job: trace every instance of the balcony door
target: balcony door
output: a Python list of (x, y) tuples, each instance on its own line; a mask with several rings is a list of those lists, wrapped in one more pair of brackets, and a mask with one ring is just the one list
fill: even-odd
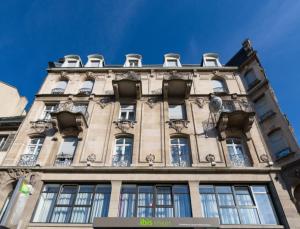
[(71, 164), (72, 163), (76, 148), (77, 147), (78, 139), (77, 137), (65, 137), (60, 149), (58, 156), (57, 154), (56, 165), (67, 166)]

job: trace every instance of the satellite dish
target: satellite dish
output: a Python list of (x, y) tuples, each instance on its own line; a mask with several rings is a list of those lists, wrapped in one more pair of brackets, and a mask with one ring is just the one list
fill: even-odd
[(216, 96), (212, 96), (212, 97), (209, 103), (209, 108), (211, 112), (215, 113), (221, 110), (222, 106), (222, 99), (220, 97)]

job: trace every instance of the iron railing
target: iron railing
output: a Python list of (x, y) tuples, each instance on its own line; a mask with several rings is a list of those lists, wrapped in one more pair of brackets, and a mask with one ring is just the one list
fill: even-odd
[(66, 154), (62, 153), (61, 153), (57, 155), (55, 162), (55, 166), (64, 167), (70, 166), (72, 163), (73, 159), (73, 155)]
[(92, 91), (92, 89), (90, 88), (80, 88), (79, 90), (79, 94), (88, 95), (90, 95)]
[(65, 89), (61, 88), (55, 88), (53, 89), (52, 89), (51, 93), (54, 94), (64, 94)]
[(22, 154), (18, 163), (18, 166), (35, 166), (37, 161), (38, 156), (34, 154)]
[(128, 158), (124, 155), (114, 155), (112, 161), (112, 165), (118, 167), (129, 167), (131, 164), (131, 158)]

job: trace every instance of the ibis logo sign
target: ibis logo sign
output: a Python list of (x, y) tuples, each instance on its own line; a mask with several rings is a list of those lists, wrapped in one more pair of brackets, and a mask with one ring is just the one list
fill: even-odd
[(139, 225), (145, 227), (167, 227), (171, 226), (172, 222), (168, 220), (158, 219), (145, 218), (141, 218), (139, 221)]

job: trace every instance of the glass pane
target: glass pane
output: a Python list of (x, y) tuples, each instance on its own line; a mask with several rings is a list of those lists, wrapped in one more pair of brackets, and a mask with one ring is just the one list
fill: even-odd
[(237, 205), (244, 206), (253, 206), (254, 204), (250, 194), (250, 192), (248, 188), (249, 187), (235, 187), (235, 191), (236, 195)]
[(187, 193), (188, 195), (189, 191), (189, 188), (185, 185), (174, 185), (173, 188), (173, 193)]
[(68, 223), (69, 220), (71, 215), (71, 207), (55, 207), (53, 213), (51, 221), (53, 223)]
[(55, 203), (56, 195), (58, 194), (54, 193), (42, 193), (36, 210), (34, 218), (33, 217), (33, 222), (48, 222), (51, 211)]
[(190, 217), (192, 216), (190, 202), (189, 194), (174, 194), (174, 203), (175, 217)]
[(240, 211), (240, 219), (242, 224), (260, 224), (256, 208), (241, 208)]
[(172, 199), (171, 188), (169, 187), (157, 187), (156, 204), (159, 205), (171, 205), (172, 203)]
[(219, 205), (224, 206), (235, 206), (234, 199), (233, 200), (233, 195), (231, 194), (218, 194), (217, 197), (218, 195), (218, 199)]
[(54, 185), (51, 184), (47, 184), (49, 185), (45, 185), (43, 188), (43, 192), (58, 192), (60, 187), (60, 185), (52, 184)]
[(199, 189), (200, 193), (214, 193), (214, 189), (213, 185), (200, 185)]
[(89, 221), (90, 212), (90, 208), (88, 207), (74, 207), (73, 210), (71, 219), (71, 223), (88, 223)]
[(208, 218), (219, 217), (218, 212), (217, 204), (215, 194), (200, 194), (201, 202), (202, 211), (204, 215), (204, 217)]
[(237, 224), (241, 223), (239, 221), (237, 210), (238, 209), (232, 208), (220, 208), (220, 215), (221, 223), (224, 224)]
[(75, 186), (64, 186), (61, 193), (60, 194), (57, 201), (57, 204), (62, 205), (72, 205), (74, 201), (76, 195), (77, 189), (77, 187)]
[(232, 193), (232, 191), (231, 186), (216, 186), (216, 192), (219, 193)]
[(187, 118), (185, 116), (185, 106), (183, 105), (169, 105), (169, 118), (172, 119), (183, 119)]
[(138, 198), (138, 205), (141, 206), (152, 206), (153, 202), (153, 194), (151, 193), (139, 193)]
[(156, 208), (155, 215), (155, 217), (162, 218), (169, 217), (173, 217), (173, 208)]
[(76, 198), (75, 205), (91, 205), (92, 201), (93, 193), (78, 193)]
[(121, 193), (120, 209), (119, 216), (122, 217), (134, 217), (135, 209), (135, 194), (123, 193), (122, 195)]
[(268, 194), (259, 194), (255, 193), (254, 196), (255, 196), (256, 204), (258, 208), (261, 221), (262, 224), (277, 224), (277, 221), (274, 210), (273, 209), (272, 204), (271, 202)]
[(268, 192), (266, 186), (262, 186), (254, 185), (256, 186), (252, 186), (252, 190), (253, 192), (266, 193)]
[(106, 217), (108, 216), (108, 212), (110, 199), (110, 194), (108, 194), (96, 193), (94, 197), (92, 212), (91, 220), (90, 221), (92, 222), (94, 217)]
[(77, 145), (77, 140), (79, 140), (75, 137), (66, 137), (65, 139), (64, 137), (64, 142), (62, 144), (60, 152), (62, 154), (69, 155), (73, 156)]
[(139, 207), (137, 213), (137, 217), (152, 217), (152, 208), (149, 208)]

